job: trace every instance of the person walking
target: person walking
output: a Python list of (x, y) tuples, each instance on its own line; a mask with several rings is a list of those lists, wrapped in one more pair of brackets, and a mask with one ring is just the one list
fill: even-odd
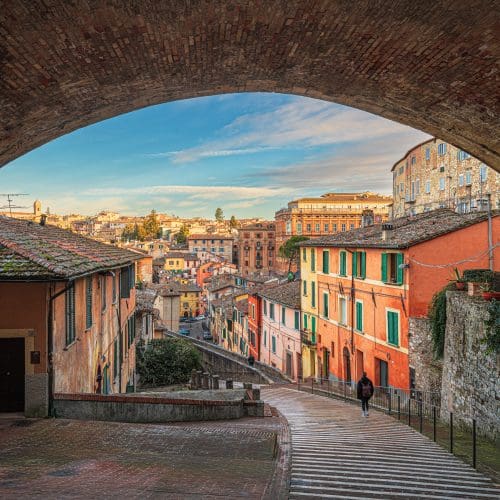
[(357, 384), (357, 398), (361, 400), (362, 412), (362, 416), (366, 417), (370, 416), (368, 412), (369, 408), (368, 401), (373, 395), (374, 391), (374, 387), (372, 382), (367, 376), (366, 372), (364, 372)]

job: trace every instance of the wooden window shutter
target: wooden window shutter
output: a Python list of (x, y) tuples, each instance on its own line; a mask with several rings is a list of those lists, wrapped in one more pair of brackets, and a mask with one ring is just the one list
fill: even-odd
[(357, 268), (358, 256), (358, 252), (353, 252), (352, 255), (352, 274), (353, 276), (357, 276)]
[(403, 253), (399, 253), (398, 252), (396, 261), (397, 263), (397, 283), (402, 285), (403, 281), (403, 274), (404, 270), (400, 267), (404, 262), (404, 255)]
[(366, 252), (360, 252), (361, 266), (361, 272), (360, 277), (362, 278), (366, 278)]
[(387, 282), (387, 255), (386, 253), (382, 253), (381, 256), (381, 279), (384, 283)]

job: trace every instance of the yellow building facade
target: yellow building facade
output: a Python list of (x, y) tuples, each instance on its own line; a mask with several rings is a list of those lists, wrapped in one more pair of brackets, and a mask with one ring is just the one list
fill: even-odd
[(317, 266), (316, 248), (300, 248), (300, 255), (301, 291), (301, 330), (302, 352), (302, 378), (315, 377), (317, 373), (317, 338), (318, 316), (318, 295), (317, 290), (318, 288), (316, 270)]

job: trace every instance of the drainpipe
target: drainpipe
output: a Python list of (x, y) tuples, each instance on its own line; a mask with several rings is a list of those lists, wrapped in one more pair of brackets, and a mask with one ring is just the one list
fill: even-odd
[(70, 281), (68, 285), (60, 291), (49, 297), (48, 319), (47, 332), (48, 356), (48, 385), (49, 407), (49, 416), (54, 416), (53, 400), (54, 394), (54, 383), (53, 360), (54, 341), (53, 328), (53, 303), (55, 299), (70, 289), (74, 287), (74, 281)]
[(488, 236), (489, 258), (489, 267), (491, 271), (494, 271), (494, 262), (493, 245), (492, 224), (491, 201), (491, 194), (489, 193), (487, 194), (488, 204)]
[[(354, 311), (355, 295), (355, 291), (354, 276), (352, 268), (352, 264), (351, 267), (351, 294), (350, 292), (351, 298), (351, 324), (350, 328), (351, 332), (351, 355), (354, 356)], [(346, 249), (348, 253), (354, 254), (353, 250)]]

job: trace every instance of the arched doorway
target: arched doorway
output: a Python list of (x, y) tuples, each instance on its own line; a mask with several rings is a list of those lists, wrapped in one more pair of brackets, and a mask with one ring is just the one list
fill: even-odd
[(352, 379), (351, 374), (351, 368), (350, 353), (348, 348), (344, 346), (343, 353), (344, 374), (344, 378), (346, 382), (351, 383)]

